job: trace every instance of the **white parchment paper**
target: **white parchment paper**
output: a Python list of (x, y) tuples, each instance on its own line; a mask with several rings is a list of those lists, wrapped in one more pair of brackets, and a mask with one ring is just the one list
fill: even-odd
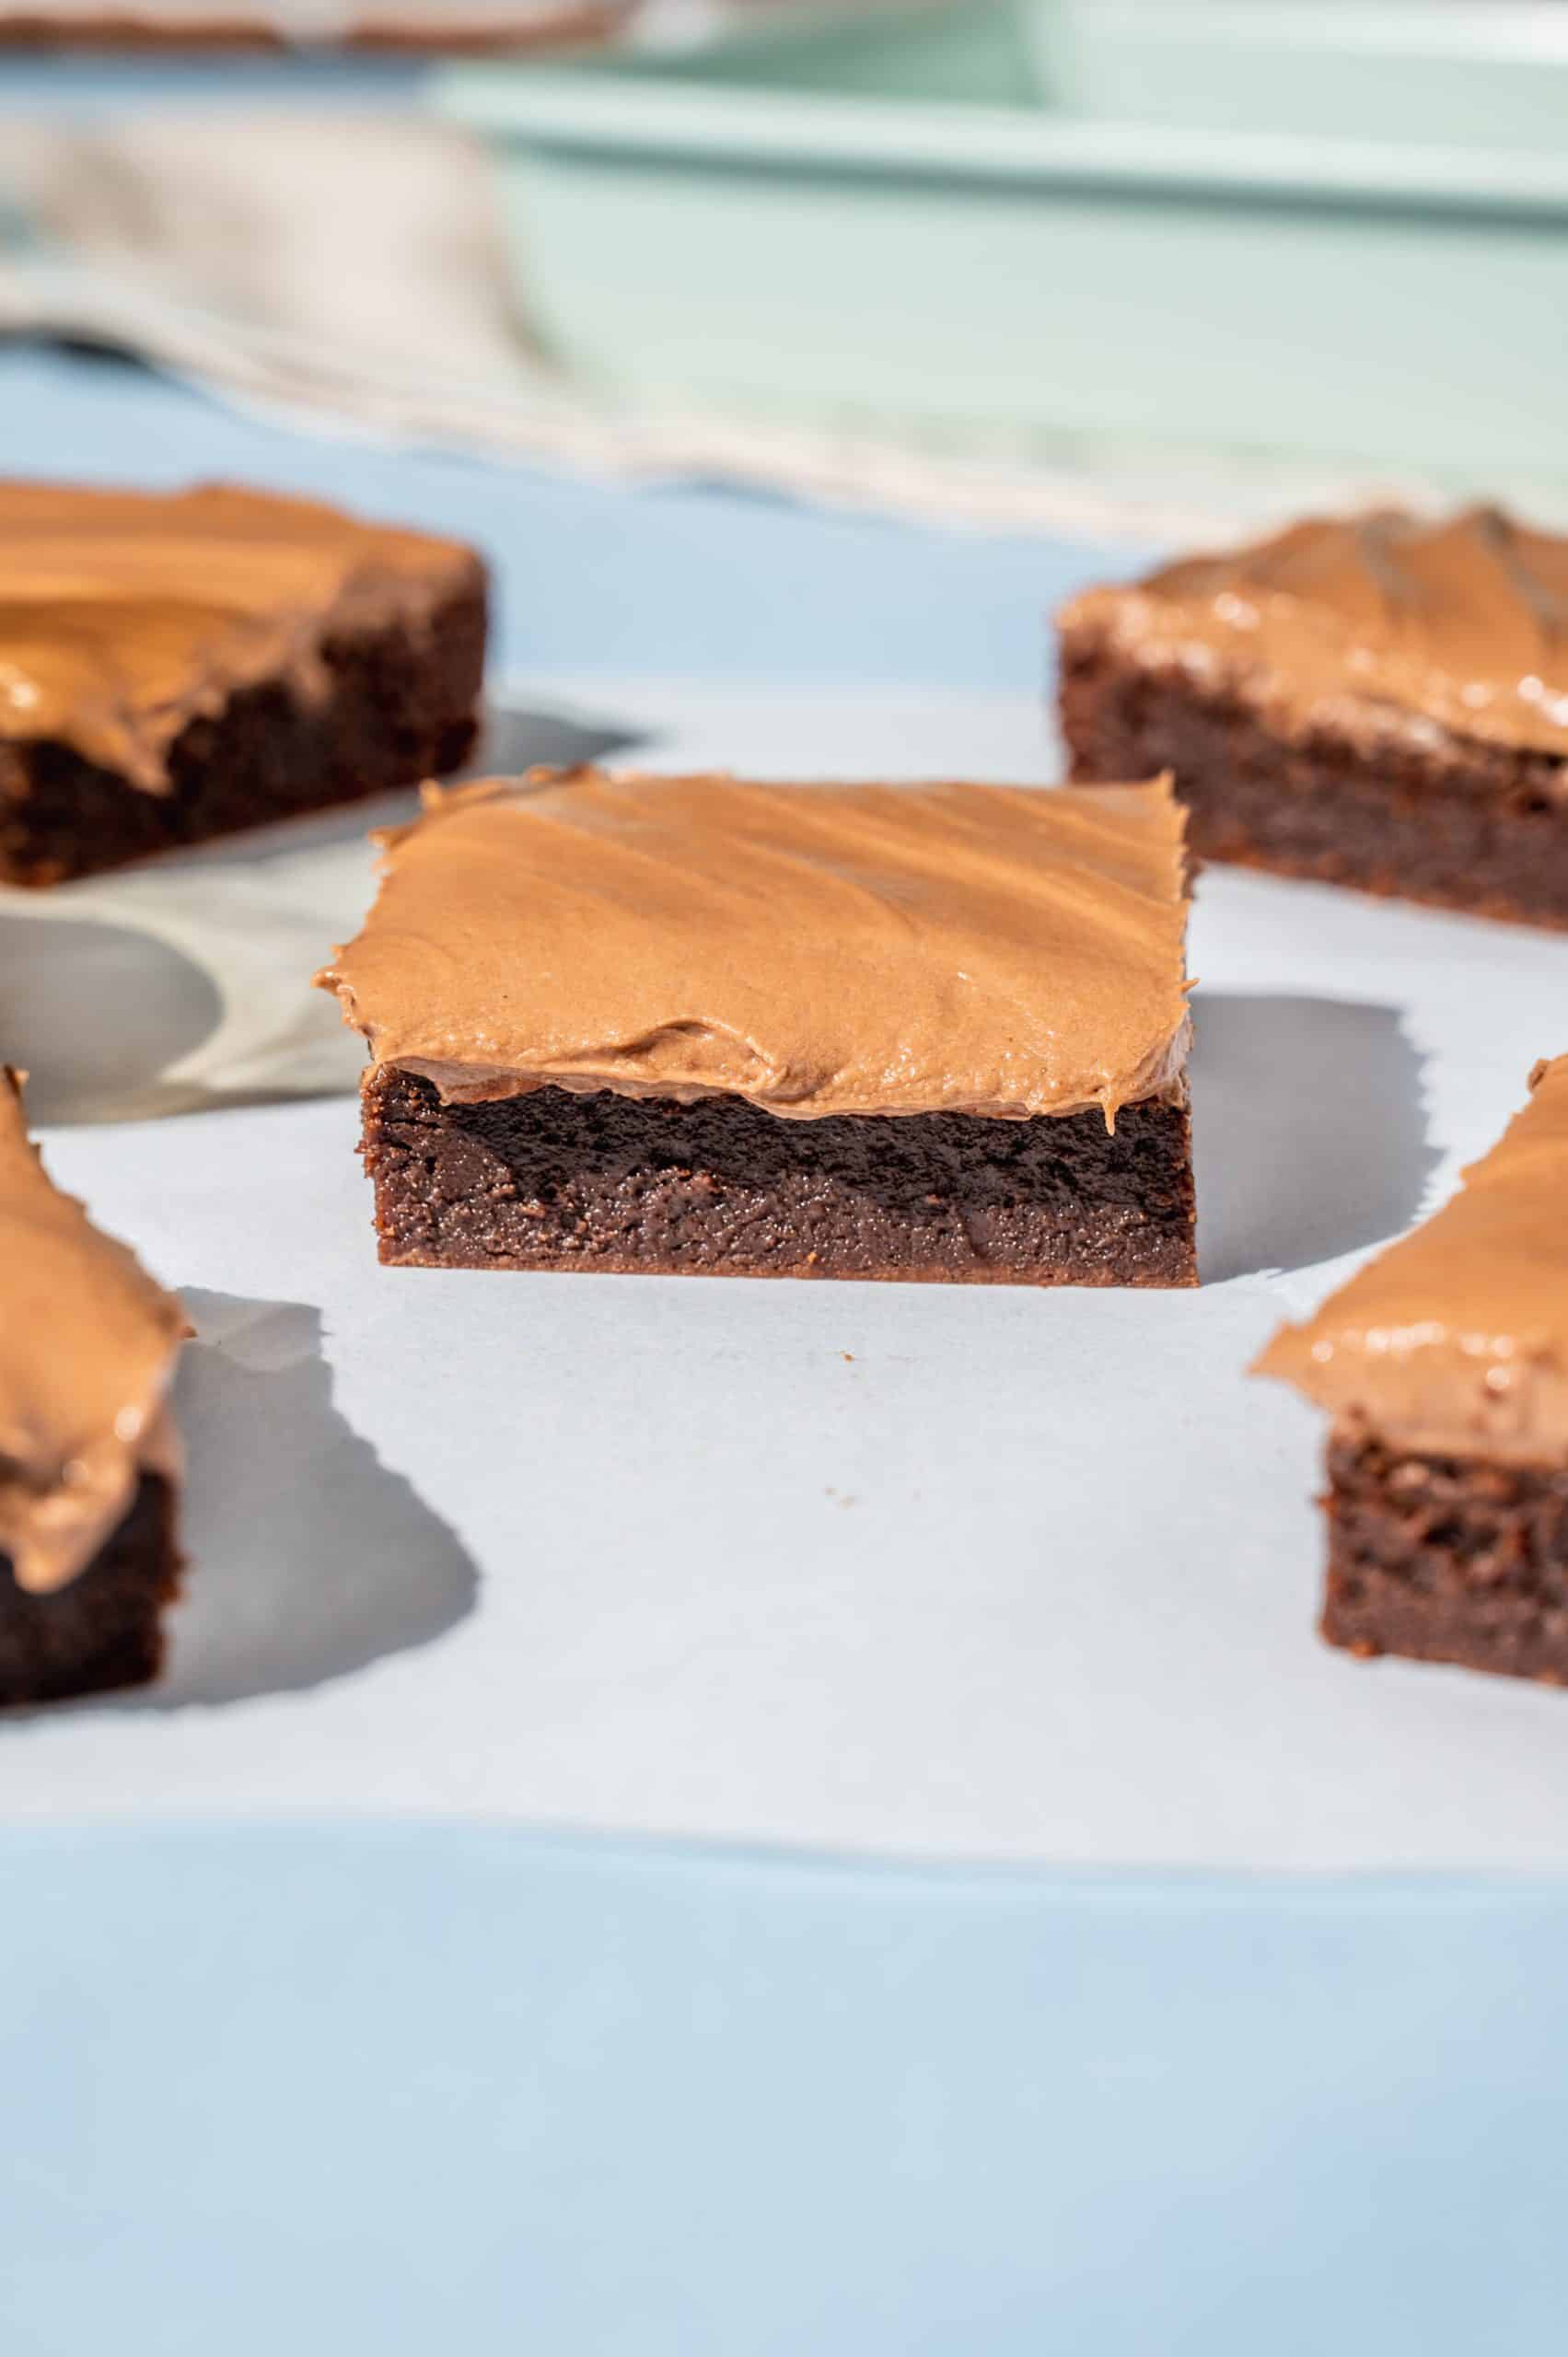
[[(0, 1728), (0, 1812), (12, 1817), (203, 1811), (418, 1811), (965, 1857), (1295, 1866), (1568, 1864), (1568, 1695), (1397, 1663), (1359, 1666), (1317, 1642), (1318, 1424), (1293, 1399), (1241, 1372), (1280, 1313), (1311, 1303), (1367, 1248), (1400, 1231), (1498, 1133), (1536, 1056), (1568, 1047), (1568, 941), (1214, 870), (1202, 877), (1192, 942), (1203, 1290), (1182, 1295), (386, 1271), (377, 1266), (348, 1097), (50, 1133), (52, 1167), (187, 1295), (199, 1332), (179, 1386), (190, 1450), (189, 1578), (168, 1685), (142, 1698), (33, 1716)], [(627, 686), (598, 715), (645, 731), (661, 763), (722, 759), (763, 772), (1040, 776), (1048, 757), (1039, 714), (1023, 701), (717, 696)], [(310, 964), (368, 888), (367, 856), (342, 843), (320, 866)], [(111, 1066), (116, 1007), (101, 1004), (96, 1055)], [(150, 1020), (127, 981), (124, 1022)]]

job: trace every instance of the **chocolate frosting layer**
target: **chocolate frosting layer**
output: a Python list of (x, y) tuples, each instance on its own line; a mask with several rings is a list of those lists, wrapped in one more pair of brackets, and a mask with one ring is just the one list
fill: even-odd
[(1418, 1451), (1553, 1463), (1568, 1460), (1568, 1055), (1538, 1066), (1531, 1076), (1532, 1097), (1491, 1153), (1465, 1172), (1461, 1190), (1446, 1207), (1359, 1272), (1308, 1321), (1282, 1328), (1263, 1352), (1253, 1371), (1287, 1380), (1329, 1411)]
[(458, 1102), (514, 1095), (542, 1086), (685, 1098), (729, 1093), (787, 1119), (961, 1111), (1006, 1118), (1103, 1110), (1179, 1086), (1187, 1037), (1183, 819), (1167, 783), (1096, 789), (744, 784), (727, 776), (656, 777), (582, 772), (434, 794), (420, 822), (389, 837), (379, 896), (366, 928), (322, 975), (377, 1060), (424, 1075)]
[(1253, 546), (1167, 565), (1132, 588), (1095, 588), (1069, 604), (1057, 618), (1063, 632), (1104, 630), (1132, 660), (1186, 668), (1209, 685), (1233, 688), (1266, 708), (1277, 726), (1298, 728), (1318, 722), (1376, 732), (1423, 722), (1456, 736), (1568, 758), (1568, 540), (1526, 528), (1493, 507), (1476, 507), (1436, 524), (1391, 509), (1340, 520), (1307, 520)]
[(330, 506), (216, 484), (163, 495), (35, 482), (0, 483), (0, 740), (60, 740), (151, 794), (167, 790), (167, 753), (189, 719), (218, 712), (236, 691), (282, 674), (302, 697), (323, 696), (330, 686), (320, 650), (331, 636), (399, 620), (416, 631), (465, 581), (483, 581), (476, 555), (458, 543), (360, 521)]
[(170, 1470), (174, 1445), (164, 1399), (187, 1326), (180, 1305), (152, 1280), (127, 1248), (93, 1227), (80, 1204), (53, 1187), (27, 1135), (18, 1074), (0, 1065), (0, 1549), (21, 1588), (41, 1593), (64, 1585), (83, 1569), (125, 1514), (143, 1468)]

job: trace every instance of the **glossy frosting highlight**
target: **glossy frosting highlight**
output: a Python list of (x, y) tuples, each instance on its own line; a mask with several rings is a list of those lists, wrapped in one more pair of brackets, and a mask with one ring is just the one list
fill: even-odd
[(236, 691), (282, 674), (303, 697), (324, 696), (329, 684), (320, 649), (335, 633), (401, 619), (415, 629), (468, 578), (480, 579), (479, 560), (460, 544), (363, 522), (330, 506), (216, 484), (161, 495), (38, 482), (0, 482), (0, 763), (5, 739), (59, 740), (152, 794), (167, 789), (167, 754), (189, 719), (218, 712)]
[(1343, 519), (1310, 519), (1242, 550), (1171, 563), (1131, 588), (1095, 588), (1072, 602), (1058, 618), (1064, 632), (1105, 630), (1126, 653), (1145, 665), (1179, 664), (1209, 683), (1241, 691), (1286, 728), (1321, 722), (1362, 729), (1425, 723), (1459, 737), (1568, 759), (1568, 540), (1524, 527), (1495, 508), (1477, 506), (1435, 523), (1390, 509)]
[(962, 1111), (1011, 1119), (1118, 1107), (1178, 1085), (1187, 1040), (1183, 819), (1167, 783), (1111, 788), (753, 784), (723, 776), (656, 777), (583, 772), (433, 794), (424, 818), (388, 841), (380, 894), (364, 932), (319, 978), (367, 1039), (373, 1058), (424, 1075), (459, 1102), (511, 1095), (541, 1086), (687, 1098), (729, 1093), (787, 1119)]
[(18, 1076), (0, 1065), (0, 1546), (20, 1587), (40, 1593), (63, 1585), (85, 1567), (127, 1511), (143, 1468), (170, 1470), (174, 1444), (164, 1401), (186, 1325), (180, 1304), (154, 1282), (127, 1248), (95, 1228), (79, 1203), (52, 1186), (27, 1134)]
[(1307, 1322), (1283, 1327), (1261, 1354), (1254, 1371), (1285, 1379), (1337, 1418), (1362, 1424), (1416, 1451), (1552, 1463), (1568, 1460), (1568, 1055), (1536, 1067), (1530, 1100), (1490, 1154), (1465, 1172), (1461, 1190), (1443, 1210), (1359, 1272)]

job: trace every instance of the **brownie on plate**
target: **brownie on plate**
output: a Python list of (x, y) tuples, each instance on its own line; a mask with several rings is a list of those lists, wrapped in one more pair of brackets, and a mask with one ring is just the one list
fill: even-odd
[(1191, 814), (1191, 842), (1198, 854), (1528, 923), (1568, 926), (1568, 540), (1527, 528), (1494, 509), (1477, 507), (1435, 524), (1397, 511), (1302, 523), (1256, 545), (1167, 565), (1133, 586), (1094, 587), (1060, 612), (1061, 717), (1075, 779), (1093, 782), (1170, 769)]
[(968, 785), (804, 785), (577, 772), (436, 794), (419, 823), (389, 837), (380, 895), (364, 931), (320, 978), (369, 1042), (363, 1136), (384, 1261), (447, 1267), (1145, 1285), (1196, 1282), (1187, 1092), (1182, 815), (1165, 783), (1086, 792)]
[(165, 1400), (186, 1326), (180, 1304), (155, 1283), (127, 1248), (93, 1227), (79, 1203), (53, 1188), (27, 1136), (18, 1074), (0, 1066), (0, 1704), (36, 1702), (141, 1683), (156, 1675), (162, 1655), (161, 1612), (178, 1590), (180, 1562), (176, 1539), (178, 1449)]
[(361, 797), (460, 766), (476, 737), (486, 628), (486, 575), (474, 552), (455, 542), (361, 521), (326, 505), (218, 485), (160, 495), (29, 482), (0, 483), (0, 882), (37, 887), (110, 868), (148, 853)]
[(1390, 1653), (1568, 1684), (1568, 1056), (1536, 1067), (1530, 1101), (1444, 1210), (1358, 1273), (1305, 1324), (1284, 1326), (1262, 1353), (1256, 1371), (1287, 1379), (1334, 1417), (1328, 1450), (1328, 1570), (1322, 1631), (1329, 1642), (1364, 1655)]

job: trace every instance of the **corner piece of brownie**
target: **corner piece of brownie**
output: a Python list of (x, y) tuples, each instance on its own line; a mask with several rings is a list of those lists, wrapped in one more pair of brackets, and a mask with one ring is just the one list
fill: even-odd
[(383, 1260), (401, 1266), (1179, 1286), (1196, 1282), (1186, 1086), (1185, 880), (1181, 815), (1166, 783), (1086, 793), (1022, 787), (753, 784), (725, 776), (662, 777), (578, 772), (436, 794), (418, 824), (390, 838), (379, 896), (365, 930), (320, 978), (369, 1042), (363, 1132)]
[(1061, 719), (1074, 778), (1085, 783), (1169, 769), (1191, 814), (1191, 840), (1198, 855), (1526, 923), (1568, 927), (1568, 540), (1527, 528), (1495, 509), (1477, 507), (1435, 524), (1396, 511), (1301, 523), (1256, 545), (1167, 565), (1134, 585), (1090, 588), (1059, 612)]
[(103, 871), (149, 854), (420, 782), (459, 766), (476, 739), (486, 630), (486, 575), (478, 556), (461, 544), (362, 521), (329, 506), (218, 484), (162, 495), (36, 482), (0, 483), (0, 883), (38, 887)]
[(1328, 1566), (1322, 1634), (1357, 1655), (1396, 1654), (1568, 1685), (1568, 1055), (1536, 1067), (1530, 1101), (1444, 1210), (1359, 1272), (1307, 1322), (1281, 1329), (1254, 1370), (1289, 1381), (1334, 1418), (1328, 1451)]
[(180, 1584), (175, 1516), (180, 1460), (165, 1399), (186, 1327), (180, 1304), (155, 1283), (126, 1248), (93, 1226), (80, 1205), (52, 1186), (26, 1132), (19, 1075), (0, 1065), (0, 1705), (32, 1703), (145, 1682), (157, 1673), (162, 1656), (161, 1613)]

